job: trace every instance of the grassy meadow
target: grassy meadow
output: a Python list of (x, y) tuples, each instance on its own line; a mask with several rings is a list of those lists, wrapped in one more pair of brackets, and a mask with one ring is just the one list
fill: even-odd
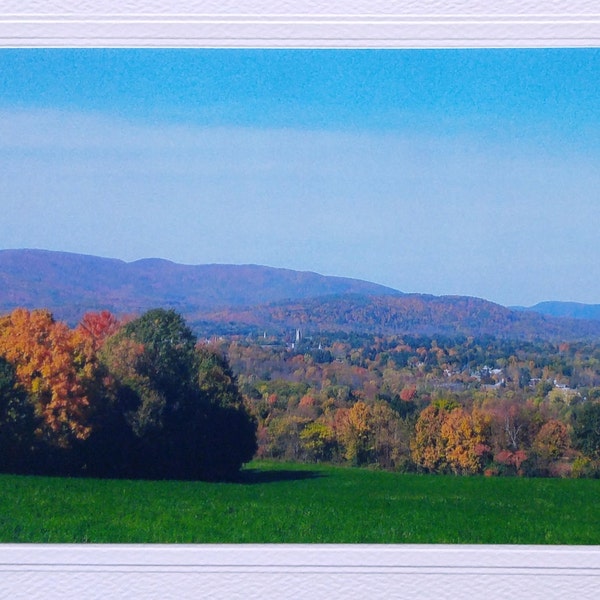
[(0, 542), (57, 543), (419, 543), (600, 544), (600, 480), (500, 478), (411, 475), (341, 467), (255, 462), (247, 466), (236, 483), (110, 480), (0, 475)]

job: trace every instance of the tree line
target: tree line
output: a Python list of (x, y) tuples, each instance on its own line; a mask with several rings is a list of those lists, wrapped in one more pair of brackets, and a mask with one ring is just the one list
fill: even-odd
[(25, 473), (82, 474), (107, 477), (194, 478), (214, 479), (231, 477), (252, 457), (371, 466), (400, 471), (466, 474), (595, 477), (600, 475), (600, 346), (592, 342), (553, 343), (482, 337), (381, 336), (340, 332), (298, 336), (295, 331), (284, 337), (228, 335), (199, 342), (182, 317), (173, 311), (158, 309), (122, 323), (110, 312), (88, 313), (74, 329), (55, 319), (49, 311), (18, 309), (0, 319), (0, 470)]
[(88, 313), (74, 329), (55, 319), (49, 311), (17, 309), (0, 318), (0, 470), (4, 472), (112, 477), (203, 479), (219, 479), (233, 477), (245, 462), (252, 458), (256, 450), (256, 422), (247, 410), (227, 360), (217, 352), (199, 344), (181, 316), (172, 310), (155, 309), (127, 322), (121, 322), (109, 312)]

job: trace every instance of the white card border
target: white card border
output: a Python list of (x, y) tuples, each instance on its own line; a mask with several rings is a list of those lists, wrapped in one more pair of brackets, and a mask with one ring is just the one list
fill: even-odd
[(594, 0), (550, 1), (531, 0), (494, 2), (490, 0), (457, 0), (453, 2), (437, 0), (299, 0), (291, 2), (279, 0), (172, 0), (168, 2), (131, 0), (94, 2), (90, 0), (0, 0), (0, 47), (265, 47), (378, 48), (596, 46), (600, 45), (600, 10)]
[(600, 590), (600, 546), (360, 545), (52, 545), (0, 544), (0, 596), (8, 598), (204, 598), (297, 598), (301, 599), (428, 598), (451, 598), (456, 600), (478, 598), (588, 599), (597, 598)]
[[(428, 597), (445, 598), (479, 597), (498, 598), (513, 596), (536, 598), (597, 598), (600, 590), (600, 547), (596, 546), (290, 545), (52, 545), (0, 544), (0, 596), (14, 598), (37, 597), (36, 590), (46, 598), (110, 597), (115, 598), (191, 597), (298, 598)], [(593, 1), (553, 2), (531, 1), (408, 1), (354, 0), (278, 2), (273, 0), (143, 1), (0, 0), (0, 48), (52, 47), (170, 47), (307, 48), (598, 47), (600, 43), (600, 11)]]

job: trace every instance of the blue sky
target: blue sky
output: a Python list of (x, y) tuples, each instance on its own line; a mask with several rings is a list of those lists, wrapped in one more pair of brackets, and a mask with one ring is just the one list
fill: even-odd
[(598, 208), (600, 197), (600, 50), (340, 50), (35, 50), (0, 50), (0, 248), (33, 247), (101, 255), (129, 260), (155, 256), (185, 263), (254, 263), (371, 280), (408, 292), (473, 295), (508, 305), (554, 300), (600, 303), (600, 256)]

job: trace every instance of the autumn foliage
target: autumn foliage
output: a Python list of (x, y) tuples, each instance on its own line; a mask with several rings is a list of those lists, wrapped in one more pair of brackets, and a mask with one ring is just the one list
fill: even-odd
[(18, 309), (0, 319), (0, 470), (127, 477), (223, 478), (232, 476), (252, 457), (310, 462), (327, 462), (423, 473), (594, 477), (600, 475), (600, 350), (594, 343), (521, 343), (493, 338), (401, 336), (384, 337), (334, 333), (298, 339), (294, 331), (287, 337), (224, 336), (199, 342), (180, 314), (158, 308), (124, 324), (108, 311), (87, 314), (74, 329), (54, 319), (48, 311)]
[[(256, 448), (254, 421), (246, 411), (227, 363), (214, 354), (196, 351), (196, 340), (181, 317), (172, 311), (155, 310), (124, 325), (108, 312), (87, 314), (75, 329), (55, 320), (48, 311), (18, 309), (0, 319), (0, 357), (2, 370), (0, 410), (0, 469), (32, 472), (87, 473), (106, 476), (199, 478), (231, 476), (253, 455)], [(207, 373), (205, 366), (209, 359), (213, 368)]]
[[(594, 345), (577, 344), (555, 347), (545, 342), (532, 344), (493, 339), (360, 336), (321, 333), (303, 344), (279, 343), (276, 337), (253, 340), (233, 336), (218, 343), (227, 355), (258, 424), (258, 457), (289, 460), (333, 462), (397, 470), (461, 475), (580, 476), (598, 472), (597, 452), (600, 430), (587, 407), (600, 406), (600, 372), (593, 367), (600, 352)], [(575, 381), (598, 387), (567, 388), (566, 372)]]
[(18, 309), (0, 320), (0, 355), (14, 366), (17, 380), (27, 392), (39, 419), (36, 434), (48, 442), (65, 448), (75, 440), (85, 440), (89, 435), (88, 414), (90, 405), (85, 382), (94, 376), (94, 364), (80, 337), (63, 323), (55, 321), (49, 311), (39, 310), (30, 312), (23, 309)]

